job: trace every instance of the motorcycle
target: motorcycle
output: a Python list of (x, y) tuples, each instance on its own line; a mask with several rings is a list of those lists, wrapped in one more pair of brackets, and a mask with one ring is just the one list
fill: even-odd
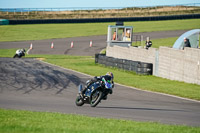
[(91, 107), (95, 107), (102, 101), (100, 100), (105, 100), (107, 99), (107, 95), (112, 93), (112, 83), (110, 83), (103, 78), (102, 81), (99, 81), (95, 82), (88, 86), (82, 96), (82, 85), (79, 85), (79, 92), (78, 94), (75, 102), (77, 106), (81, 106), (85, 104), (86, 102), (86, 104), (90, 104)]
[(14, 58), (18, 57), (16, 58), (22, 58), (20, 57), (25, 56), (25, 51), (26, 53), (25, 49), (21, 49), (17, 50), (15, 55), (12, 57)]

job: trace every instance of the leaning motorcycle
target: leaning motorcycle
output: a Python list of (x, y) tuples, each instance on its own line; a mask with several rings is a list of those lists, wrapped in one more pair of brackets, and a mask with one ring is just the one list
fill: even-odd
[(18, 51), (17, 49), (15, 56), (14, 54), (13, 58), (22, 58), (20, 57), (25, 56), (25, 51), (26, 53), (25, 49), (19, 49)]
[(81, 95), (82, 89), (82, 85), (79, 85), (79, 92), (78, 94), (75, 102), (77, 106), (81, 106), (85, 104), (86, 102), (86, 104), (90, 104), (91, 107), (95, 107), (102, 101), (100, 100), (105, 100), (107, 99), (107, 95), (112, 92), (112, 83), (111, 83), (107, 81), (103, 78), (102, 81), (99, 81), (95, 82), (88, 86), (83, 94), (84, 95)]

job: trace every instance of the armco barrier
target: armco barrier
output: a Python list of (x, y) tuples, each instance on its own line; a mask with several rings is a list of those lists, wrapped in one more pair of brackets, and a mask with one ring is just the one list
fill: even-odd
[(151, 63), (146, 63), (138, 61), (133, 61), (124, 59), (120, 59), (106, 56), (105, 54), (95, 54), (95, 63), (97, 63), (102, 64), (106, 66), (115, 67), (121, 69), (127, 70), (129, 71), (133, 71), (137, 73), (138, 74), (148, 75), (152, 75), (153, 71), (153, 64)]
[(87, 23), (104, 22), (108, 22), (125, 21), (150, 21), (167, 20), (185, 19), (189, 19), (200, 18), (200, 14), (188, 14), (186, 15), (178, 15), (164, 16), (160, 16), (142, 17), (135, 17), (117, 18), (95, 18), (77, 19), (47, 19), (29, 20), (9, 20), (9, 24), (13, 25), (16, 24), (41, 24), (58, 23)]

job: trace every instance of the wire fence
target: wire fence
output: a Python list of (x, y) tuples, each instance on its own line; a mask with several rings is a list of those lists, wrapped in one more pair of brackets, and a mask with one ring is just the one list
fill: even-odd
[(20, 20), (33, 19), (75, 19), (80, 18), (78, 19), (85, 18), (102, 18), (131, 17), (135, 17), (156, 16), (176, 15), (189, 14), (199, 14), (200, 12), (200, 3), (190, 3), (192, 4), (176, 5), (159, 6), (143, 7), (81, 7), (61, 8), (0, 8), (0, 19)]

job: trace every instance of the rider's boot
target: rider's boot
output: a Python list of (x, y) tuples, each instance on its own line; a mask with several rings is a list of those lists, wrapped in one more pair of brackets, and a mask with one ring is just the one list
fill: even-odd
[(103, 96), (103, 100), (107, 100), (107, 94), (104, 98)]

